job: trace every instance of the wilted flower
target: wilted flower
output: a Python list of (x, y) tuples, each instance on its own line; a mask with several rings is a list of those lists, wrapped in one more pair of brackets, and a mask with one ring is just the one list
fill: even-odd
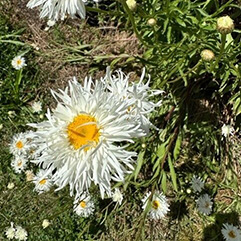
[(44, 219), (42, 223), (42, 225), (43, 229), (47, 228), (50, 224), (49, 220), (48, 219)]
[(27, 170), (25, 171), (26, 177), (26, 181), (33, 181), (35, 175), (34, 174), (32, 170)]
[(217, 30), (222, 34), (227, 34), (231, 33), (234, 29), (234, 23), (232, 19), (228, 16), (224, 16), (217, 19)]
[(206, 49), (204, 49), (201, 53), (201, 58), (205, 61), (212, 61), (215, 57), (215, 56), (212, 50)]
[(8, 183), (7, 188), (11, 190), (11, 188), (12, 190), (15, 186), (13, 182), (9, 182), (11, 183)]
[(199, 212), (205, 215), (209, 215), (212, 211), (212, 207), (213, 203), (211, 200), (211, 199), (208, 194), (203, 194), (205, 195), (200, 196), (197, 201), (198, 209)]
[(112, 194), (112, 198), (114, 202), (118, 202), (120, 205), (122, 203), (123, 197), (122, 193), (120, 192), (119, 188), (115, 188), (115, 192)]

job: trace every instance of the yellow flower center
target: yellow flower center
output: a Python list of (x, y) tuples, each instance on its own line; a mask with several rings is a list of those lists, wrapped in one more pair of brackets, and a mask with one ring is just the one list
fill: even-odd
[(16, 144), (16, 147), (19, 149), (23, 148), (24, 145), (23, 145), (22, 141), (18, 141)]
[(19, 167), (22, 165), (22, 161), (20, 161), (17, 163), (17, 167), (18, 165)]
[(152, 208), (157, 209), (158, 209), (159, 205), (160, 207), (160, 202), (156, 200), (155, 199), (152, 203)]
[(81, 201), (79, 205), (83, 208), (87, 207), (86, 206), (86, 202), (85, 201)]
[(209, 208), (209, 202), (206, 202), (205, 205), (206, 208)]
[[(98, 143), (100, 134), (99, 129), (97, 126), (96, 119), (93, 117), (89, 115), (83, 114), (79, 114), (81, 115), (76, 116), (73, 121), (68, 125), (67, 130), (69, 141), (73, 146), (76, 150), (87, 144), (92, 145), (90, 144)], [(90, 148), (89, 146), (84, 148), (85, 152), (86, 151)]]
[(17, 62), (17, 65), (21, 65), (22, 61), (23, 60), (19, 59), (15, 62)]
[(232, 238), (236, 238), (236, 236), (233, 230), (232, 230), (227, 234)]
[(40, 181), (39, 182), (40, 185), (44, 185), (45, 184), (47, 180), (45, 179), (43, 179)]

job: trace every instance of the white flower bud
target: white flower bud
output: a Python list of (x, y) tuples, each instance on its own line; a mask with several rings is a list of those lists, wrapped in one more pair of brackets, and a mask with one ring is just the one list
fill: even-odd
[(147, 25), (154, 26), (156, 25), (156, 19), (152, 18), (150, 18), (147, 23), (149, 24)]
[(137, 4), (135, 0), (127, 0), (126, 3), (130, 10), (135, 11), (136, 9)]
[(212, 61), (215, 57), (214, 53), (212, 53), (214, 52), (208, 49), (206, 49), (202, 51), (201, 54), (201, 58), (205, 61)]
[(223, 16), (225, 17), (221, 17), (217, 19), (217, 28), (218, 32), (220, 32), (222, 34), (227, 34), (231, 33), (234, 29), (234, 24), (232, 19), (228, 16)]

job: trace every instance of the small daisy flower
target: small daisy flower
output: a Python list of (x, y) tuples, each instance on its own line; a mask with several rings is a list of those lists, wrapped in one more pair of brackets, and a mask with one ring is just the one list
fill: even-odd
[(234, 128), (230, 125), (228, 125), (224, 124), (221, 129), (222, 131), (222, 135), (226, 138), (229, 136), (234, 134)]
[(22, 69), (25, 65), (26, 67), (25, 58), (20, 56), (16, 56), (12, 61), (11, 63), (12, 63), (13, 68), (17, 69), (15, 70), (19, 70)]
[(200, 196), (196, 202), (197, 202), (198, 207), (197, 207), (199, 212), (205, 215), (209, 215), (212, 211), (212, 207), (213, 203), (211, 200), (211, 199), (208, 194), (203, 194), (205, 195)]
[(92, 215), (95, 209), (94, 203), (91, 198), (87, 193), (83, 193), (80, 197), (76, 196), (74, 203), (74, 211), (75, 211), (77, 215), (84, 217), (88, 217), (88, 216)]
[(36, 175), (33, 179), (33, 184), (34, 182), (35, 186), (34, 190), (38, 192), (40, 194), (44, 192), (45, 192), (49, 191), (52, 186), (52, 183), (50, 175), (48, 174), (46, 170), (42, 170), (42, 168)]
[(48, 219), (44, 219), (42, 223), (42, 225), (43, 229), (47, 228), (50, 224), (49, 220)]
[(16, 228), (15, 237), (16, 239), (21, 240), (27, 240), (27, 235), (28, 237), (27, 231), (20, 226), (17, 226)]
[(7, 228), (5, 232), (7, 238), (10, 239), (14, 239), (15, 235), (15, 228), (13, 226), (13, 222), (11, 222), (11, 227)]
[(40, 7), (41, 11), (40, 14), (40, 18), (48, 17), (48, 18), (53, 21), (57, 21), (59, 18), (63, 21), (67, 14), (68, 15), (72, 18), (75, 18), (77, 14), (78, 15), (82, 18), (84, 19), (86, 14), (84, 1), (80, 0), (67, 0), (69, 1), (63, 0), (54, 0), (56, 1), (50, 0), (30, 0), (27, 5), (27, 7), (31, 8)]
[(13, 137), (13, 139), (10, 145), (10, 152), (14, 155), (19, 155), (26, 154), (27, 151), (29, 147), (29, 144), (25, 134), (23, 133), (18, 133), (20, 134), (15, 134)]
[(120, 192), (119, 188), (115, 188), (115, 192), (112, 194), (112, 198), (114, 202), (118, 202), (120, 205), (122, 203), (123, 197), (122, 193)]
[(42, 111), (42, 103), (39, 101), (35, 102), (32, 104), (32, 109), (34, 113), (38, 113)]
[[(152, 219), (156, 220), (164, 218), (167, 213), (168, 213), (169, 209), (169, 205), (166, 198), (161, 192), (157, 191), (154, 192), (151, 202), (151, 207), (148, 213), (149, 217)], [(148, 192), (142, 200), (143, 204), (142, 208), (145, 210), (147, 206), (149, 198), (151, 194), (151, 192)]]
[(11, 165), (13, 168), (15, 172), (16, 173), (20, 173), (26, 168), (27, 164), (27, 160), (26, 156), (22, 155), (18, 155), (20, 156), (15, 156), (11, 163)]
[(195, 193), (196, 192), (201, 192), (204, 187), (204, 183), (200, 177), (197, 177), (194, 175), (191, 182), (192, 187)]
[(241, 239), (241, 231), (235, 226), (231, 224), (226, 223), (222, 225), (224, 226), (223, 227), (221, 231), (225, 240), (228, 241), (240, 241)]

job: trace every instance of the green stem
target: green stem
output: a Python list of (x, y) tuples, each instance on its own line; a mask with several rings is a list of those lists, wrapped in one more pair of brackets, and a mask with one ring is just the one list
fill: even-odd
[(22, 78), (22, 69), (21, 69), (19, 70), (18, 70), (15, 81), (15, 96), (16, 100), (19, 100), (19, 88)]
[(223, 54), (225, 48), (226, 38), (226, 34), (222, 34), (221, 37), (221, 44), (219, 56), (217, 58), (215, 62), (211, 67), (211, 73), (215, 68), (216, 66), (219, 62)]

